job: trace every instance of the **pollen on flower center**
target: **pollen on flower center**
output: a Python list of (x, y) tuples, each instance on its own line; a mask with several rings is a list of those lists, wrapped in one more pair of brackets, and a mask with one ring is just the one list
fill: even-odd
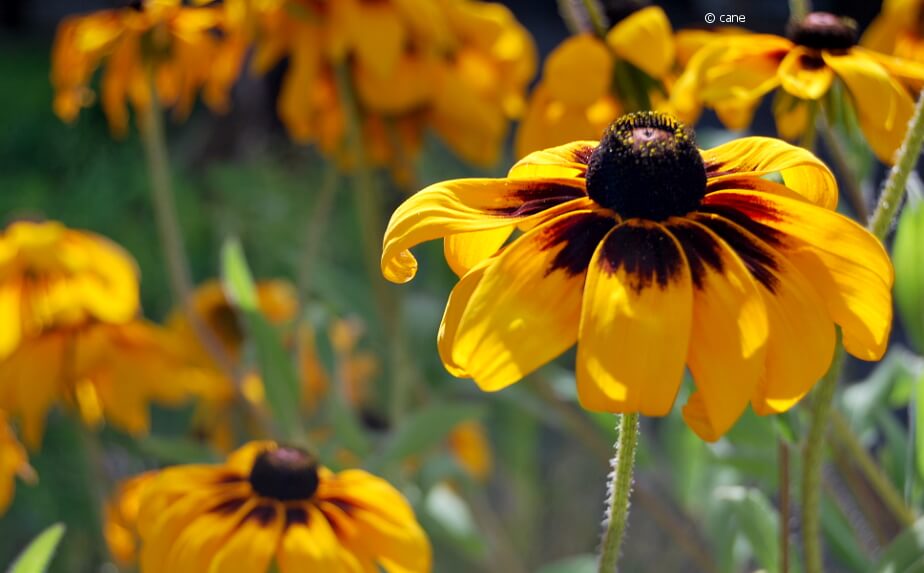
[(667, 114), (656, 112), (638, 112), (622, 116), (608, 128), (592, 154), (587, 168), (586, 183), (588, 194), (595, 202), (614, 211), (624, 218), (639, 218), (659, 220), (688, 213), (696, 208), (705, 194), (706, 184), (705, 166), (696, 145), (693, 133), (682, 124)]
[(809, 48), (821, 50), (846, 50), (857, 44), (857, 23), (851, 19), (824, 12), (814, 12), (807, 15), (802, 21), (791, 23), (789, 30), (789, 38), (795, 43)]
[(319, 486), (318, 465), (315, 459), (305, 451), (292, 447), (280, 447), (276, 449), (265, 451), (257, 456), (249, 477), (251, 485), (257, 494), (283, 501), (308, 500), (314, 495)]

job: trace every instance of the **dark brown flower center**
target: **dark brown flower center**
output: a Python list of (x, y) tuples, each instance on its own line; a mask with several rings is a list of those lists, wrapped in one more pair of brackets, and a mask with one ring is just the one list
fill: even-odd
[(282, 501), (307, 500), (311, 499), (319, 487), (318, 464), (312, 456), (299, 448), (289, 447), (280, 447), (273, 450), (267, 450), (258, 455), (251, 470), (249, 480), (254, 491), (261, 496), (272, 498)]
[(789, 38), (795, 43), (809, 48), (821, 50), (846, 50), (857, 44), (857, 25), (854, 20), (825, 12), (814, 12), (809, 14), (801, 21), (791, 23), (789, 29)]
[(607, 21), (611, 27), (617, 24), (634, 13), (650, 5), (649, 0), (605, 0), (602, 2)]
[(608, 128), (591, 156), (586, 176), (587, 194), (597, 203), (614, 211), (624, 218), (637, 218), (661, 220), (686, 214), (697, 208), (705, 194), (706, 184), (706, 170), (692, 131), (669, 115), (657, 112), (638, 112), (622, 116)]

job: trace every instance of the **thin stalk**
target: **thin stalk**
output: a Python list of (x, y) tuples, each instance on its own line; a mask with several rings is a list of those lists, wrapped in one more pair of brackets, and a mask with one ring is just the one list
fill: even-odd
[(820, 120), (822, 124), (821, 135), (837, 172), (840, 176), (840, 183), (850, 205), (858, 220), (865, 221), (869, 219), (869, 211), (865, 199), (857, 181), (856, 177), (847, 160), (845, 151), (831, 125), (827, 120), (826, 113), (821, 113)]
[(924, 94), (918, 98), (909, 127), (898, 153), (898, 159), (892, 168), (885, 183), (876, 208), (868, 226), (872, 233), (881, 240), (885, 238), (899, 210), (909, 177), (917, 164), (924, 140)]
[(790, 12), (790, 19), (794, 21), (802, 20), (812, 9), (810, 0), (789, 0)]
[(832, 414), (832, 433), (846, 449), (850, 460), (858, 467), (870, 486), (897, 520), (904, 526), (910, 526), (915, 520), (915, 515), (905, 504), (902, 496), (878, 466), (852, 430), (844, 416), (835, 410)]
[(304, 239), (303, 255), (299, 271), (299, 289), (304, 295), (308, 294), (313, 276), (314, 269), (321, 247), (322, 240), (330, 222), (336, 196), (340, 186), (340, 174), (334, 162), (328, 162), (325, 167), (320, 187), (307, 226)]
[(802, 519), (803, 547), (807, 573), (823, 573), (823, 557), (821, 545), (820, 517), (821, 497), (821, 474), (824, 449), (824, 439), (833, 403), (836, 386), (842, 370), (845, 353), (842, 345), (839, 341), (830, 368), (814, 392), (811, 408), (810, 425), (803, 456), (802, 497)]
[(613, 468), (610, 478), (608, 505), (598, 571), (602, 573), (615, 573), (618, 569), (621, 546), (627, 522), (630, 498), (633, 482), (633, 469), (638, 442), (639, 424), (639, 415), (634, 412), (620, 415), (619, 431), (615, 456), (612, 462)]
[(781, 573), (789, 573), (790, 567), (790, 544), (789, 540), (790, 496), (790, 456), (789, 447), (785, 441), (779, 440), (779, 492), (780, 546)]
[(581, 0), (588, 18), (595, 34), (602, 38), (606, 36), (608, 29), (608, 23), (599, 3), (595, 0)]

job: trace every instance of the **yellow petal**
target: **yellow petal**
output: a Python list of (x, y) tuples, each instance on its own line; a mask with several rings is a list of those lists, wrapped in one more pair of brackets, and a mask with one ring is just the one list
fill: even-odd
[(277, 103), (277, 112), (292, 138), (300, 142), (309, 141), (315, 134), (315, 110), (312, 105), (312, 99), (308, 95), (315, 89), (320, 61), (320, 47), (314, 34), (296, 34), (292, 41), (291, 51), (289, 55), (289, 64)]
[(605, 44), (593, 35), (583, 34), (568, 38), (550, 53), (546, 61), (542, 81), (549, 91), (551, 98), (572, 106), (587, 107), (608, 92), (612, 81), (613, 59)]
[(598, 144), (597, 141), (584, 140), (586, 141), (576, 141), (562, 145), (533, 152), (520, 159), (508, 172), (508, 177), (522, 179), (573, 177), (583, 178), (586, 172), (590, 156)]
[(836, 207), (838, 198), (836, 181), (830, 170), (815, 155), (804, 149), (773, 138), (759, 137), (745, 137), (701, 152), (706, 165), (709, 184), (743, 175), (759, 177), (772, 173), (780, 173), (786, 186), (815, 204), (832, 210)]
[(794, 265), (819, 292), (832, 319), (842, 327), (845, 347), (852, 355), (865, 360), (878, 360), (885, 353), (892, 320), (891, 288), (894, 280), (893, 269), (887, 253), (879, 241), (865, 229), (844, 216), (799, 200), (744, 191), (720, 191), (707, 196), (703, 203), (729, 207), (747, 215), (751, 219), (781, 233), (785, 246), (780, 248)]
[(832, 83), (834, 76), (833, 70), (825, 64), (818, 52), (801, 46), (795, 46), (780, 63), (779, 70), (779, 75), (783, 89), (795, 97), (806, 100), (818, 100), (827, 93)]
[(744, 411), (757, 387), (763, 371), (768, 332), (767, 314), (762, 297), (750, 273), (735, 252), (711, 230), (695, 222), (670, 219), (669, 229), (683, 246), (692, 271), (693, 288), (693, 316), (687, 362), (697, 389), (683, 409), (683, 416), (690, 427), (704, 440), (714, 441), (727, 432)]
[(779, 135), (784, 139), (791, 142), (796, 141), (811, 128), (814, 117), (812, 104), (795, 98), (784, 91), (778, 91), (773, 102), (773, 113)]
[(432, 58), (421, 56), (404, 56), (397, 61), (388, 76), (380, 76), (374, 69), (357, 63), (354, 75), (355, 86), (358, 99), (372, 110), (388, 114), (405, 112), (429, 102), (434, 90), (433, 80), (436, 64)]
[(334, 532), (326, 518), (314, 505), (306, 504), (302, 507), (288, 510), (300, 515), (303, 511), (306, 519), (304, 523), (297, 521), (289, 523), (284, 532), (277, 559), (281, 573), (300, 573), (306, 571), (330, 571), (334, 573), (340, 573), (339, 543)]
[(495, 391), (515, 382), (556, 357), (574, 344), (577, 338), (581, 304), (581, 291), (587, 266), (597, 245), (614, 225), (615, 220), (589, 211), (575, 211), (537, 226), (512, 243), (486, 269), (461, 316), (452, 351), (452, 363), (472, 377), (482, 390)]
[(851, 51), (842, 55), (824, 53), (825, 62), (832, 68), (847, 88), (855, 107), (860, 125), (872, 149), (879, 159), (885, 163), (892, 164), (895, 153), (900, 146), (912, 114), (914, 102), (899, 82), (889, 75), (886, 69), (874, 60), (857, 51)]
[(384, 277), (392, 282), (405, 283), (416, 275), (417, 262), (409, 250), (418, 244), (458, 233), (495, 229), (512, 226), (528, 217), (541, 214), (548, 209), (584, 195), (583, 181), (575, 179), (522, 180), (514, 179), (461, 179), (432, 185), (409, 198), (393, 213), (385, 234), (381, 266)]
[(529, 153), (576, 141), (589, 140), (599, 140), (606, 127), (620, 115), (620, 107), (616, 99), (607, 94), (599, 98), (588, 106), (567, 103), (553, 98), (547, 85), (540, 83), (533, 91), (524, 117), (516, 133), (515, 144), (516, 156), (522, 157)]
[(462, 277), (477, 264), (497, 252), (507, 240), (514, 230), (513, 226), (508, 226), (495, 229), (450, 235), (444, 239), (444, 255), (449, 266), (458, 276)]
[(285, 524), (285, 513), (283, 507), (278, 502), (262, 499), (241, 520), (238, 527), (217, 553), (207, 569), (208, 573), (267, 573), (272, 562)]
[(0, 283), (0, 359), (5, 358), (19, 345), (22, 333), (21, 317), (20, 313), (21, 305), (21, 282), (14, 280), (8, 279)]
[(357, 62), (368, 69), (380, 79), (389, 79), (396, 67), (405, 49), (406, 32), (399, 14), (390, 3), (383, 3), (348, 0), (348, 5), (353, 9), (349, 11), (348, 23), (351, 41), (357, 53)]
[(584, 289), (577, 357), (577, 374), (578, 395), (582, 406), (590, 410), (614, 412), (638, 412), (650, 416), (663, 416), (670, 411), (683, 377), (691, 325), (693, 296), (690, 271), (680, 246), (664, 227), (655, 223), (629, 221), (610, 232), (594, 253)]
[[(854, 53), (859, 53), (874, 60), (887, 70), (887, 72), (912, 92), (919, 92), (924, 86), (924, 60), (918, 58), (912, 59), (904, 57), (894, 57), (873, 51), (866, 50), (861, 48), (854, 48)], [(922, 39), (918, 39), (919, 46)]]
[(606, 42), (618, 57), (629, 62), (652, 77), (660, 79), (670, 71), (674, 61), (674, 42), (672, 28), (665, 12), (659, 6), (650, 6), (635, 12), (615, 25), (606, 35)]
[(483, 277), (487, 266), (493, 262), (485, 260), (473, 268), (461, 278), (450, 294), (445, 307), (438, 334), (438, 349), (440, 357), (447, 371), (454, 376), (461, 378), (467, 378), (471, 377), (453, 360), (453, 350), (459, 325), (466, 310), (473, 294)]

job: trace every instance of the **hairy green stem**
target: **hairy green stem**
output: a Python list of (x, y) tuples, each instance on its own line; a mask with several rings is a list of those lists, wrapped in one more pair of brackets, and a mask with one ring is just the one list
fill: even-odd
[(618, 564), (623, 536), (627, 525), (630, 498), (633, 482), (633, 471), (639, 431), (639, 415), (634, 412), (620, 415), (619, 432), (609, 488), (608, 503), (598, 571), (602, 573), (615, 573), (618, 569)]
[(835, 391), (843, 367), (845, 352), (842, 344), (838, 341), (833, 360), (829, 370), (817, 387), (812, 399), (810, 425), (803, 456), (802, 495), (802, 527), (804, 556), (807, 573), (823, 573), (823, 556), (821, 544), (820, 514), (821, 498), (821, 478), (824, 449), (824, 440), (832, 408)]
[(901, 147), (898, 152), (898, 159), (892, 168), (886, 181), (875, 210), (868, 226), (874, 235), (881, 240), (885, 238), (900, 207), (909, 178), (919, 159), (924, 141), (924, 94), (918, 98), (913, 116), (910, 122)]
[(602, 11), (601, 7), (597, 0), (581, 0), (588, 18), (595, 34), (602, 38), (606, 36), (608, 29), (608, 24), (606, 20), (606, 17)]
[(866, 202), (855, 175), (847, 160), (846, 153), (837, 137), (832, 125), (827, 121), (826, 113), (820, 113), (820, 120), (822, 124), (821, 135), (837, 172), (840, 177), (842, 188), (853, 211), (861, 222), (869, 219), (869, 212)]

